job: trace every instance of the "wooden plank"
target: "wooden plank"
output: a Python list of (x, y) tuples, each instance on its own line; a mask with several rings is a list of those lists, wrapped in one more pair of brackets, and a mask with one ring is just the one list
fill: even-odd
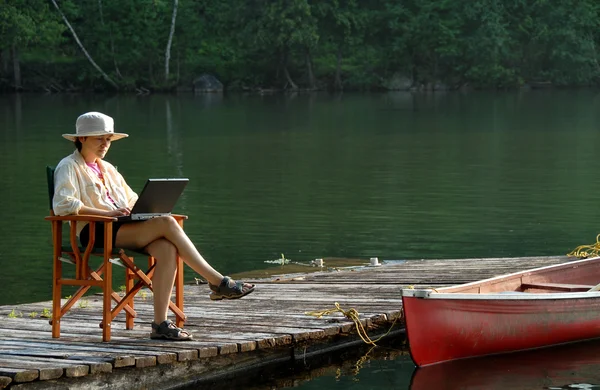
[(0, 389), (3, 389), (7, 387), (12, 382), (12, 378), (7, 376), (0, 376)]
[[(258, 315), (248, 315), (246, 319), (235, 325), (221, 318), (221, 313), (217, 312), (203, 313), (204, 320), (200, 328), (203, 334), (211, 333), (216, 329), (236, 331), (240, 327), (245, 333), (272, 334), (294, 334), (310, 332), (320, 333), (318, 332), (337, 333), (329, 329), (336, 326), (323, 320), (306, 314), (307, 311), (319, 311), (331, 309), (333, 305), (323, 305), (321, 306), (314, 306), (298, 309), (296, 313), (285, 315), (270, 315), (266, 313)], [(384, 310), (389, 311), (389, 306), (380, 304), (358, 305), (345, 305), (346, 309), (352, 307), (358, 310), (361, 318), (372, 318), (380, 316)], [(147, 334), (136, 331), (126, 331), (122, 333), (115, 329), (115, 335), (136, 338), (147, 338)], [(81, 337), (88, 338), (89, 336), (82, 333), (78, 334), (70, 333), (71, 328), (64, 326), (63, 331), (63, 337)], [(196, 326), (192, 318), (185, 327), (197, 337)], [(326, 316), (325, 318), (346, 318), (340, 313), (336, 312)], [(37, 330), (48, 334), (49, 330), (43, 329), (39, 330), (31, 326), (23, 325), (29, 331)], [(273, 318), (279, 318), (278, 322), (281, 326), (272, 326)], [(97, 328), (91, 327), (88, 332), (92, 332)], [(0, 335), (4, 334), (0, 327)], [(397, 305), (399, 313), (401, 307)], [(82, 331), (81, 327), (76, 331)]]
[[(257, 342), (260, 342), (260, 345), (269, 345), (273, 344), (279, 346), (290, 344), (293, 338), (288, 334), (275, 334), (271, 332), (266, 333), (256, 332), (248, 332), (231, 328), (227, 330), (225, 335), (221, 331), (216, 334), (211, 333), (200, 336), (202, 340), (228, 340), (235, 341), (243, 351), (250, 351), (256, 349)], [(167, 341), (148, 340), (154, 345), (159, 345), (168, 346), (172, 349), (177, 349), (178, 361), (192, 360), (198, 357), (198, 351), (188, 349), (195, 342), (175, 343)], [(81, 330), (87, 327), (94, 327), (88, 323), (79, 325), (76, 329)], [(137, 332), (134, 330), (125, 331), (128, 336), (134, 336)], [(118, 337), (122, 334), (113, 329), (113, 338)], [(141, 334), (148, 335), (145, 332)], [(187, 328), (192, 330), (192, 327)]]
[(523, 283), (521, 286), (523, 290), (528, 289), (538, 289), (558, 291), (569, 292), (585, 292), (594, 287), (595, 286), (589, 285), (572, 284), (550, 283), (535, 282), (531, 283)]
[(2, 350), (0, 350), (0, 357), (6, 357), (6, 355), (17, 356), (29, 356), (40, 357), (61, 358), (65, 359), (69, 357), (69, 355), (64, 353), (57, 352), (53, 352), (49, 351), (45, 348), (30, 349), (19, 346), (3, 346)]
[(161, 364), (172, 363), (176, 361), (176, 354), (152, 350), (140, 349), (126, 349), (121, 346), (113, 346), (112, 349), (108, 348), (103, 348), (102, 344), (98, 345), (92, 344), (81, 346), (76, 344), (57, 341), (35, 342), (31, 340), (7, 340), (0, 337), (0, 346), (5, 347), (13, 347), (17, 346), (32, 347), (47, 351), (48, 355), (52, 356), (56, 350), (64, 351), (69, 354), (69, 358), (91, 358), (91, 356), (107, 356), (114, 360), (113, 364), (115, 368), (130, 366), (134, 365), (138, 367), (143, 366), (155, 365), (158, 360)]
[(28, 369), (37, 370), (39, 375), (38, 379), (43, 380), (56, 379), (61, 377), (64, 373), (64, 368), (51, 364), (47, 364), (46, 360), (39, 364), (29, 361), (23, 362), (16, 359), (0, 359), (0, 366), (6, 368), (11, 367), (9, 368)]
[[(116, 368), (135, 365), (137, 367), (145, 367), (158, 364), (167, 364), (177, 362), (177, 354), (169, 351), (158, 351), (155, 349), (135, 349), (130, 345), (128, 350), (121, 346), (114, 346), (112, 350), (107, 348), (102, 348), (102, 344), (80, 347), (71, 343), (68, 346), (61, 343), (55, 343), (45, 342), (47, 343), (28, 344), (51, 351), (58, 349), (70, 352), (69, 358), (74, 359), (86, 360), (102, 358), (103, 355), (113, 360), (112, 364)], [(12, 340), (5, 340), (0, 338), (0, 346), (13, 346), (19, 342)]]
[[(283, 317), (281, 318), (312, 319), (305, 313), (309, 311), (316, 311), (324, 309), (333, 309), (335, 300), (330, 300), (319, 303), (298, 301), (285, 303), (286, 307), (285, 313), (278, 308), (284, 303), (276, 302), (271, 306), (265, 304), (255, 305), (260, 307), (260, 310), (249, 304), (245, 309), (243, 318), (236, 319), (236, 323), (243, 324), (250, 324), (262, 319), (264, 323), (273, 326), (273, 318)], [(221, 323), (232, 323), (227, 317), (238, 308), (214, 307), (208, 308), (194, 308), (187, 310), (189, 318), (185, 325), (193, 324), (200, 321), (203, 326), (207, 321), (218, 321)], [(374, 300), (363, 302), (354, 302), (350, 300), (338, 300), (343, 309), (348, 309), (354, 306), (371, 307), (385, 307), (389, 308), (395, 305), (400, 312), (401, 307), (401, 300), (395, 300), (392, 305), (386, 300), (381, 302)], [(304, 327), (299, 321), (284, 325), (287, 327)], [(376, 311), (372, 311), (373, 315), (381, 314)], [(400, 288), (395, 294), (400, 295)]]
[(156, 365), (158, 360), (157, 357), (153, 356), (144, 356), (142, 357), (136, 357), (136, 368), (142, 368), (154, 366)]
[(62, 345), (58, 348), (53, 348), (47, 344), (39, 344), (35, 347), (31, 349), (31, 344), (24, 344), (17, 342), (0, 342), (0, 346), (4, 347), (0, 351), (0, 357), (7, 356), (22, 356), (41, 357), (57, 359), (88, 360), (109, 363), (116, 368), (136, 365), (134, 356), (108, 356), (102, 352), (93, 352), (88, 350), (82, 353), (78, 351), (75, 354), (64, 351), (70, 347)]
[(38, 364), (45, 362), (56, 365), (66, 365), (66, 374), (69, 378), (69, 370), (77, 373), (72, 376), (82, 376), (86, 370), (79, 367), (86, 366), (90, 369), (87, 371), (91, 374), (104, 373), (108, 373), (112, 372), (112, 363), (103, 359), (96, 359), (88, 357), (80, 357), (72, 359), (65, 359), (45, 358), (26, 356), (28, 357), (16, 356), (12, 356), (13, 359), (21, 361), (26, 361), (26, 360), (34, 362)]
[[(0, 334), (0, 346), (7, 347), (22, 346), (44, 348), (52, 350), (57, 349), (68, 353), (77, 355), (82, 354), (91, 354), (109, 356), (120, 359), (127, 359), (129, 354), (138, 360), (139, 355), (156, 357), (156, 361), (160, 364), (172, 363), (177, 361), (177, 353), (181, 351), (172, 348), (174, 343), (138, 340), (138, 342), (127, 339), (122, 339), (118, 337), (110, 343), (93, 343), (63, 339), (48, 339), (47, 333), (32, 333), (29, 331), (18, 330), (18, 332), (23, 332), (23, 336), (28, 335), (29, 340), (23, 339), (8, 338), (4, 337)], [(194, 342), (194, 346), (200, 345), (202, 357), (217, 356), (217, 347), (214, 343), (210, 343), (210, 347), (205, 346), (205, 343), (199, 342)], [(144, 362), (143, 364), (147, 364), (147, 358)], [(234, 343), (236, 350), (237, 352), (237, 347)]]
[(49, 359), (42, 359), (31, 357), (22, 357), (12, 356), (10, 359), (0, 358), (0, 366), (5, 367), (28, 369), (36, 369), (41, 370), (42, 368), (57, 369), (61, 369), (61, 375), (63, 370), (66, 377), (79, 377), (87, 375), (90, 371), (90, 365), (74, 362), (69, 362), (62, 360), (47, 358)]
[(39, 378), (39, 369), (28, 369), (18, 368), (6, 367), (2, 364), (0, 364), (0, 376), (10, 377), (14, 383), (30, 382)]
[[(136, 357), (132, 356), (116, 356), (103, 361), (113, 364), (111, 365), (115, 368), (128, 367), (136, 365)], [(78, 360), (95, 360), (96, 358), (93, 356), (87, 355), (83, 356), (73, 355), (67, 359)], [(97, 359), (102, 360), (102, 358), (97, 358)]]
[[(257, 326), (255, 332), (250, 333), (240, 334), (229, 329), (225, 326), (218, 324), (210, 324), (211, 332), (206, 333), (208, 327), (202, 327), (203, 334), (200, 340), (215, 340), (215, 342), (235, 340), (240, 347), (240, 351), (247, 351), (255, 349), (256, 342), (260, 342), (260, 346), (281, 345), (285, 345), (291, 343), (293, 338), (297, 340), (312, 338), (322, 338), (324, 332), (320, 330), (310, 332), (302, 331), (302, 333), (297, 332), (286, 332), (282, 329), (282, 333), (273, 338), (272, 334), (261, 332), (262, 329), (266, 330), (268, 326)], [(329, 328), (328, 335), (336, 334), (342, 331), (346, 331), (350, 329), (343, 329), (339, 325), (333, 328)], [(323, 319), (319, 325), (324, 325), (327, 320)], [(213, 330), (218, 329), (220, 333), (214, 334)], [(348, 328), (353, 324), (350, 321)], [(122, 343), (128, 340), (119, 341)], [(188, 327), (190, 330), (194, 327)], [(167, 342), (170, 346), (172, 343)], [(211, 329), (214, 325), (215, 329)], [(221, 334), (225, 331), (225, 335)], [(185, 358), (179, 360), (186, 360)]]

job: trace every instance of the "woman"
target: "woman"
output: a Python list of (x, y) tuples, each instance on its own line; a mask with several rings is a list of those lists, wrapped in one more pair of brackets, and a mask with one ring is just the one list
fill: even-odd
[[(74, 142), (77, 149), (73, 154), (62, 159), (55, 169), (55, 194), (53, 200), (53, 210), (56, 215), (70, 215), (74, 214), (116, 217), (128, 215), (138, 196), (128, 185), (113, 165), (103, 160), (112, 142), (128, 136), (127, 134), (114, 132), (114, 122), (112, 118), (99, 112), (90, 112), (77, 117), (75, 134), (63, 134), (63, 137)], [(202, 256), (175, 219), (169, 216), (163, 216), (140, 222), (113, 222), (113, 242), (115, 247), (137, 249), (142, 248), (157, 260), (156, 268), (153, 279), (154, 305), (154, 316), (151, 339), (192, 340), (191, 333), (174, 325), (167, 317), (168, 306), (176, 272), (176, 259), (178, 254), (195, 271), (208, 280), (212, 292), (211, 299), (231, 299), (240, 298), (254, 291), (254, 285), (234, 281), (216, 271)], [(84, 222), (77, 222), (77, 230), (82, 246), (86, 246), (89, 241), (89, 226)], [(103, 228), (97, 227), (93, 245), (103, 247)]]

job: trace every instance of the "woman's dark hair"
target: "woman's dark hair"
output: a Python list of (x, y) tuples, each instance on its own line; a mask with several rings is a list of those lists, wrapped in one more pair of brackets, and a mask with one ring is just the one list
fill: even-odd
[(76, 138), (74, 142), (75, 145), (78, 151), (81, 152), (82, 146), (82, 144), (80, 140), (78, 139), (80, 138)]

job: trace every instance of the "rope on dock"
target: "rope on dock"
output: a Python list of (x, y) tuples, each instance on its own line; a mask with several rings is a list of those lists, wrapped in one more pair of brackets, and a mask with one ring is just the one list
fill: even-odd
[(370, 338), (366, 330), (360, 321), (359, 313), (356, 309), (352, 308), (345, 310), (342, 309), (338, 302), (334, 302), (335, 308), (321, 311), (311, 312), (305, 312), (306, 315), (310, 315), (319, 318), (336, 312), (340, 312), (347, 318), (354, 322), (358, 333), (363, 342), (370, 345), (375, 346), (377, 342), (389, 334), (397, 321), (401, 316), (396, 317), (391, 325), (389, 330), (378, 338), (374, 340)]
[(600, 255), (600, 234), (598, 234), (596, 238), (596, 243), (589, 245), (581, 245), (575, 248), (574, 250), (567, 254), (567, 256), (581, 258), (595, 257)]

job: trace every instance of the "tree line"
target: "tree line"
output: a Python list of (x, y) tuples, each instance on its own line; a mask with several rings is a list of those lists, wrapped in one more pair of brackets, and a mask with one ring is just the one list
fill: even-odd
[(370, 90), (388, 88), (514, 88), (529, 84), (549, 84), (557, 86), (592, 86), (600, 83), (597, 46), (600, 42), (600, 2), (595, 0), (229, 0), (23, 0), (0, 0), (0, 91), (37, 90), (52, 92), (79, 91), (166, 91), (189, 87), (198, 75), (212, 74), (231, 90), (273, 89), (277, 90), (322, 89)]

